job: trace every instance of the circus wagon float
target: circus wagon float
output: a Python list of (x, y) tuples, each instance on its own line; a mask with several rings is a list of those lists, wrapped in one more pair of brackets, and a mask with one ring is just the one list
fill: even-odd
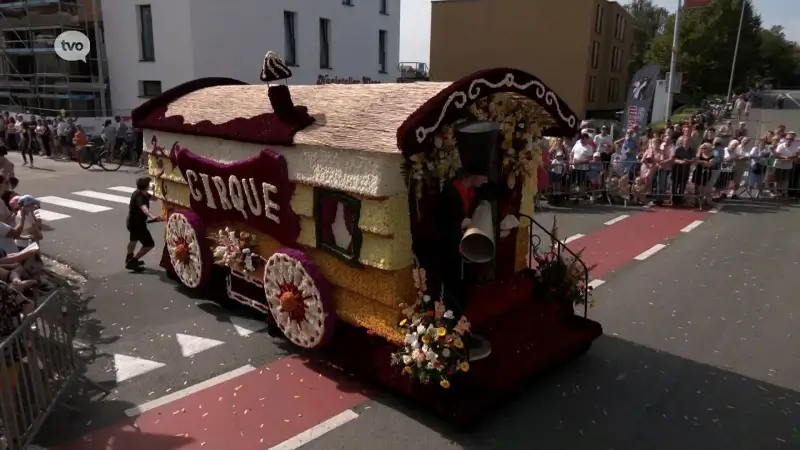
[[(134, 126), (142, 129), (156, 198), (162, 199), (165, 233), (162, 266), (187, 288), (203, 291), (223, 276), (228, 297), (262, 311), (266, 320), (289, 341), (337, 367), (405, 393), (442, 416), (464, 422), (537, 374), (583, 353), (602, 332), (600, 325), (584, 317), (589, 299), (588, 270), (573, 252), (551, 235), (553, 244), (542, 249), (540, 236), (551, 234), (532, 220), (537, 170), (541, 163), (540, 137), (574, 135), (579, 120), (567, 105), (536, 77), (518, 70), (504, 68), (481, 71), (453, 83), (288, 86), (279, 81), (292, 75), (272, 52), (263, 60), (262, 79), (267, 85), (251, 85), (233, 79), (203, 78), (180, 85), (143, 104), (133, 112)], [(467, 148), (486, 165), (489, 181), (503, 187), (504, 196), (478, 204), (461, 239), (462, 262), (476, 277), (468, 289), (469, 308), (457, 312), (442, 298), (442, 262), (437, 253), (437, 214), (444, 185), (461, 172)], [(475, 333), (491, 341), (491, 355), (474, 362), (465, 343)]]

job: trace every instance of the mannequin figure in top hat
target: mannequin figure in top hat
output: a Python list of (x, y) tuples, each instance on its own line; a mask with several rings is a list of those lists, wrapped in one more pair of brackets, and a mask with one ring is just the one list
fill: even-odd
[[(471, 288), (477, 276), (474, 272), (478, 265), (465, 262), (460, 251), (461, 238), (468, 226), (478, 204), (483, 200), (493, 201), (506, 193), (505, 185), (488, 181), (491, 170), (492, 152), (497, 152), (497, 141), (499, 133), (499, 125), (494, 122), (479, 121), (465, 124), (456, 130), (456, 136), (462, 168), (454, 178), (444, 183), (439, 197), (436, 222), (437, 230), (437, 252), (439, 273), (443, 288), (442, 297), (446, 307), (454, 312), (457, 318), (466, 312)], [(469, 352), (469, 358), (473, 361), (486, 358), (491, 352), (491, 345), (485, 338), (470, 333), (464, 340)]]

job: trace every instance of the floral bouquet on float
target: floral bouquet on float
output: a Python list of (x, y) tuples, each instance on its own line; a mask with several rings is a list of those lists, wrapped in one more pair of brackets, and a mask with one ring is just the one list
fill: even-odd
[(259, 267), (262, 261), (255, 252), (256, 248), (256, 236), (245, 231), (237, 232), (226, 226), (225, 230), (220, 230), (218, 234), (214, 239), (216, 243), (213, 254), (214, 259), (216, 264), (222, 265), (241, 272), (248, 273), (255, 272)]
[(401, 368), (403, 374), (412, 378), (424, 385), (436, 384), (446, 389), (450, 387), (450, 378), (458, 373), (469, 371), (468, 352), (462, 339), (465, 333), (469, 332), (471, 326), (465, 316), (456, 320), (452, 310), (447, 310), (442, 300), (434, 300), (426, 293), (427, 289), (425, 270), (417, 267), (413, 273), (417, 296), (415, 305), (402, 305), (404, 318), (399, 325), (404, 331), (405, 338), (402, 346), (392, 354), (392, 365)]
[(553, 225), (550, 234), (552, 244), (546, 253), (534, 251), (533, 256), (535, 263), (533, 270), (533, 279), (535, 284), (534, 297), (540, 299), (554, 301), (560, 304), (570, 312), (574, 311), (574, 306), (580, 306), (588, 303), (591, 308), (595, 305), (591, 294), (592, 288), (587, 282), (589, 273), (595, 266), (587, 267), (580, 258), (583, 250), (572, 253), (561, 244), (558, 238), (557, 220), (554, 216)]

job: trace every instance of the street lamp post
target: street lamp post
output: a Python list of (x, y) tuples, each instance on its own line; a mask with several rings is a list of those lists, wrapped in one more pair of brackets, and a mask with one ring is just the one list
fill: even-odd
[(733, 57), (731, 69), (728, 89), (727, 93), (726, 102), (730, 100), (732, 92), (737, 59), (744, 17), (745, 16), (746, 0), (742, 0), (741, 12), (739, 24)]
[(679, 29), (682, 5), (683, 0), (678, 0), (678, 5), (675, 16), (673, 38), (671, 51), (670, 70), (667, 82), (667, 95), (665, 109), (665, 119), (667, 123), (671, 123), (671, 114), (673, 102), (673, 87), (676, 71), (679, 41)]

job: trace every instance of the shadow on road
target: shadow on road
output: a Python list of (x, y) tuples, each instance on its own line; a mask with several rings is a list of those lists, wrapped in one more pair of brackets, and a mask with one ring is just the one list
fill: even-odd
[[(373, 400), (388, 407), (390, 418), (383, 413), (366, 410), (355, 424), (342, 427), (332, 432), (335, 442), (357, 442), (365, 429), (382, 429), (387, 422), (399, 424), (397, 429), (418, 430), (420, 425), (451, 440), (456, 448), (475, 450), (536, 448), (580, 450), (673, 450), (682, 448), (711, 450), (800, 448), (800, 393), (714, 367), (698, 363), (614, 337), (605, 336), (599, 339), (587, 355), (563, 368), (531, 382), (529, 388), (487, 414), (486, 419), (466, 432), (458, 431), (405, 401), (385, 394), (374, 396)], [(406, 427), (401, 422), (412, 422)]]

